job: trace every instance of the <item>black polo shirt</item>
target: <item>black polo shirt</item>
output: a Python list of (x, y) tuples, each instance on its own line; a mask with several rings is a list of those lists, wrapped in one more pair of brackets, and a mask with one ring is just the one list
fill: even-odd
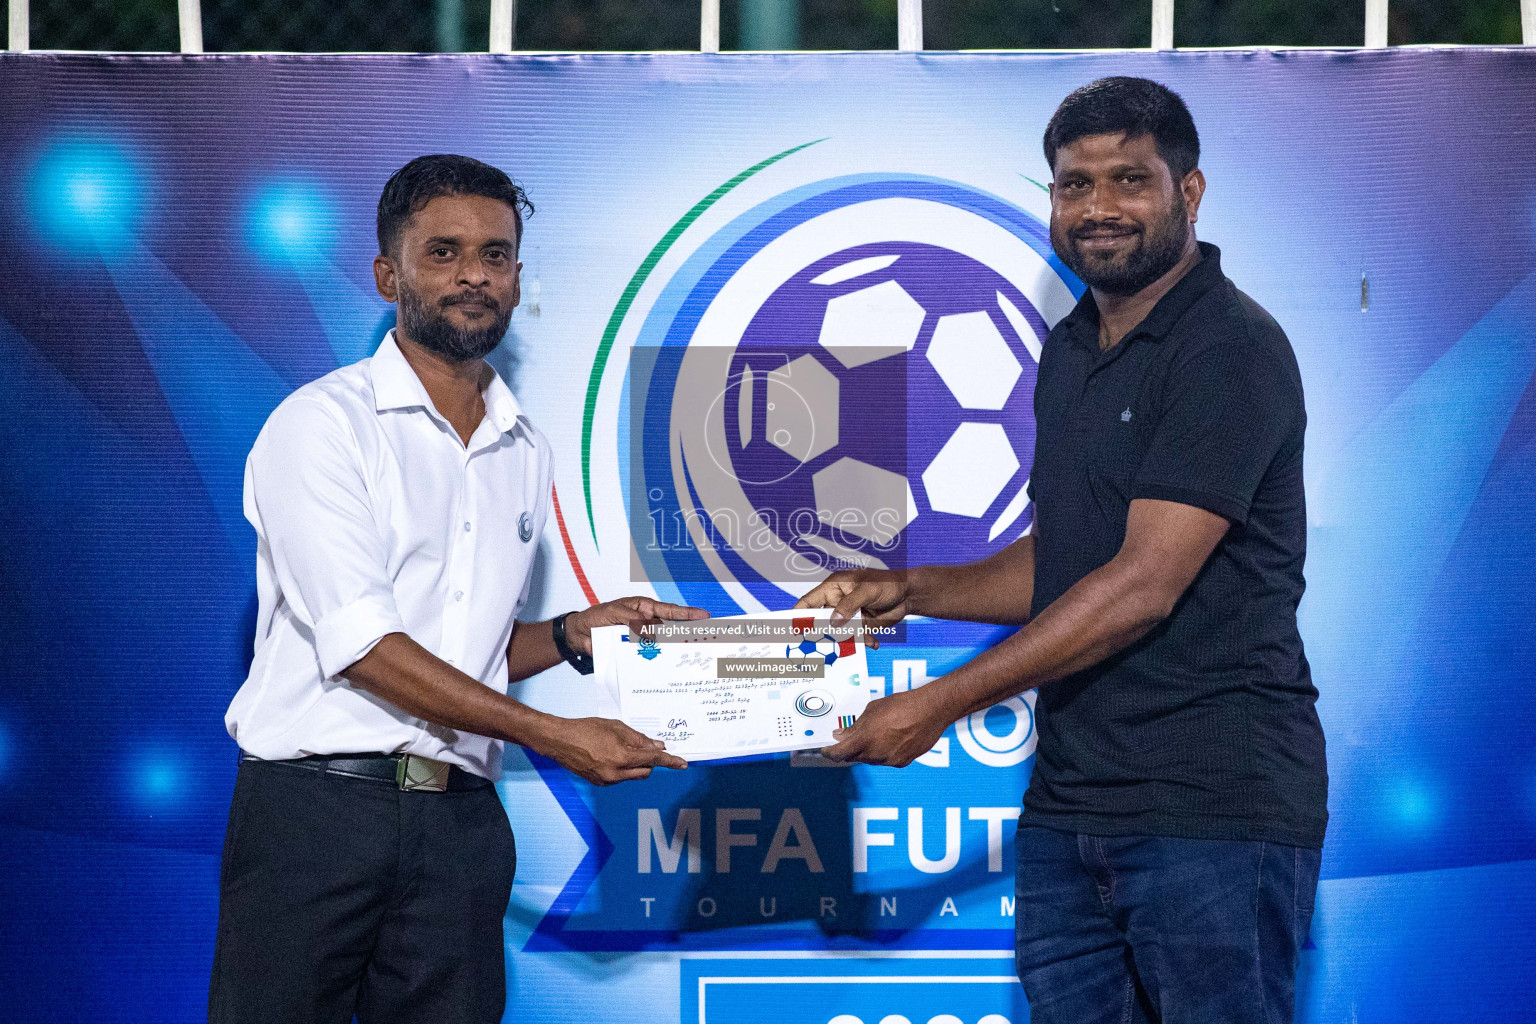
[(1129, 502), (1139, 498), (1173, 501), (1205, 509), (1229, 519), (1231, 527), (1170, 617), (1126, 650), (1088, 670), (1040, 688), (1037, 705), (1038, 746), (1023, 821), (1096, 835), (1149, 835), (1265, 841), (1320, 848), (1327, 819), (1324, 741), (1295, 614), (1303, 589), (1306, 524), (1302, 469), (1305, 414), (1301, 381), (1292, 348), (1277, 322), (1222, 275), (1217, 247), (1201, 243), (1202, 260), (1162, 298), (1142, 323), (1110, 351), (1100, 352), (1098, 311), (1090, 292), (1051, 332), (1042, 351), (1035, 401), (1037, 444), (1030, 488), (1037, 522), (1033, 605), (1036, 614), (1117, 553), (1124, 539)]

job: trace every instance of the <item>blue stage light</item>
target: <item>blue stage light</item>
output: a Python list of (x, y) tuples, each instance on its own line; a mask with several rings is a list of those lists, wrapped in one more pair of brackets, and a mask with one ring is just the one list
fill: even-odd
[(260, 189), (250, 198), (245, 214), (245, 232), (254, 251), (263, 261), (285, 267), (307, 267), (325, 259), (331, 250), (338, 222), (335, 204), (316, 183), (300, 180), (273, 181)]
[(162, 759), (148, 760), (140, 766), (136, 782), (140, 797), (147, 802), (162, 803), (175, 793), (178, 787), (180, 773), (175, 765), (168, 760)]
[(49, 242), (71, 250), (90, 246), (102, 251), (114, 251), (137, 227), (146, 206), (144, 178), (137, 162), (120, 142), (102, 136), (75, 135), (60, 137), (40, 150), (32, 166), (30, 177), (30, 216), (35, 229)]
[(1432, 824), (1439, 817), (1439, 804), (1438, 795), (1432, 788), (1417, 780), (1404, 780), (1393, 792), (1390, 799), (1391, 812), (1401, 825), (1414, 830), (1422, 829)]

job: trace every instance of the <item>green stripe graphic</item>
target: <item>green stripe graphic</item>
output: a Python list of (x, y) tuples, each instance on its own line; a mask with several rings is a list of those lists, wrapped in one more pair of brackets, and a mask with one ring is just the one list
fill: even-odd
[(744, 181), (782, 159), (826, 139), (820, 139), (791, 148), (764, 160), (741, 172), (714, 190), (696, 204), (670, 228), (648, 254), (628, 283), (605, 328), (589, 380), (583, 418), (581, 454), (584, 498), (589, 527), (595, 547), (597, 543), (592, 506), (591, 477), (591, 440), (596, 405), (604, 369), (617, 334), (638, 292), (651, 272), (682, 233), (716, 202)]

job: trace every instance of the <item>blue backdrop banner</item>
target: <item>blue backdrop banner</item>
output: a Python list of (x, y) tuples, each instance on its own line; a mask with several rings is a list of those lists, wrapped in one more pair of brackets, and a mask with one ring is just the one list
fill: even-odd
[[(1528, 590), (1536, 570), (1536, 121), (1536, 50), (1179, 52), (1175, 53), (348, 57), (0, 55), (0, 855), (0, 995), (17, 1020), (184, 1021), (204, 1016), (222, 838), (237, 756), (221, 718), (252, 657), (255, 542), (241, 511), (242, 462), (266, 415), (297, 386), (371, 353), (394, 316), (372, 289), (375, 203), (389, 173), (420, 153), (463, 152), (507, 169), (537, 204), (522, 243), (524, 301), (493, 361), (555, 448), (555, 500), (528, 617), (637, 592), (684, 600), (723, 614), (787, 608), (821, 572), (860, 556), (818, 513), (860, 494), (893, 494), (894, 520), (860, 531), (887, 564), (968, 561), (999, 550), (1029, 528), (1035, 370), (1044, 336), (1083, 291), (1050, 248), (1042, 129), (1063, 95), (1103, 74), (1145, 74), (1183, 94), (1202, 133), (1207, 191), (1197, 233), (1222, 247), (1225, 272), (1279, 320), (1296, 348), (1307, 393), (1308, 592), (1300, 612), (1329, 749), (1331, 819), (1313, 934), (1300, 974), (1299, 1019), (1318, 1022), (1530, 1020), (1536, 925), (1536, 633)], [(1033, 693), (960, 721), (922, 761), (904, 770), (834, 767), (789, 754), (706, 766), (598, 790), (539, 757), (509, 750), (501, 792), (518, 837), (520, 868), (506, 924), (510, 1020), (775, 1024), (1023, 1024), (1029, 1016), (1012, 969), (1012, 830), (1035, 748)], [(921, 686), (1007, 634), (999, 628), (924, 620), (870, 656), (877, 687)], [(560, 715), (612, 712), (589, 681), (561, 668), (519, 685), (517, 697)], [(767, 411), (740, 397), (747, 368), (793, 386)]]

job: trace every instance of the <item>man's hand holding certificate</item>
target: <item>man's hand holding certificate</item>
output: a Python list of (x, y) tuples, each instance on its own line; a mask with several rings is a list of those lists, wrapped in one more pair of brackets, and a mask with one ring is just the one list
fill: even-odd
[(834, 627), (826, 612), (795, 611), (726, 619), (651, 623), (639, 631), (629, 626), (602, 627), (592, 632), (597, 676), (619, 705), (622, 721), (644, 735), (664, 742), (669, 753), (695, 760), (821, 748), (835, 743), (834, 731), (849, 727), (871, 701), (884, 693), (870, 685), (861, 619), (856, 616)]

